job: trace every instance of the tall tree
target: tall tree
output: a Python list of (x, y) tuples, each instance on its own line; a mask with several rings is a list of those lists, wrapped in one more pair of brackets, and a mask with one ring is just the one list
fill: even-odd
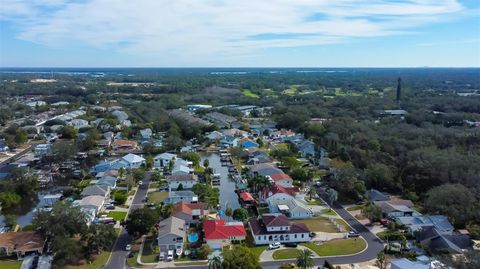
[(135, 210), (129, 214), (128, 218), (125, 223), (125, 227), (130, 235), (139, 236), (147, 233), (151, 228), (157, 221), (159, 217), (157, 213), (153, 210), (149, 208), (140, 208)]
[(386, 259), (385, 253), (382, 251), (377, 254), (377, 258), (375, 264), (379, 269), (386, 269), (387, 264)]
[(242, 245), (234, 245), (229, 248), (224, 249), (223, 254), (224, 259), (222, 263), (223, 269), (261, 269), (261, 266), (259, 262), (259, 258), (255, 256), (251, 250), (247, 247)]
[(296, 262), (296, 264), (299, 268), (306, 269), (314, 267), (315, 265), (313, 258), (313, 252), (307, 249), (303, 249), (297, 257)]
[(326, 192), (326, 196), (327, 202), (328, 203), (330, 207), (330, 212), (331, 210), (331, 205), (338, 199), (338, 195), (337, 191), (331, 188), (327, 188)]

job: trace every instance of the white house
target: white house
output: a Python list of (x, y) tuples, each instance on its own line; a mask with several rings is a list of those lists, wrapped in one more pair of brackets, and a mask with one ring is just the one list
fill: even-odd
[(168, 182), (169, 188), (171, 190), (177, 190), (181, 183), (183, 189), (191, 189), (197, 182), (198, 184), (198, 177), (194, 174), (184, 173), (186, 174), (180, 174), (170, 175), (166, 177), (166, 181)]
[(284, 187), (288, 188), (293, 186), (293, 180), (289, 175), (282, 172), (283, 173), (278, 173), (272, 174), (267, 176), (274, 184), (283, 186)]
[(74, 201), (73, 204), (87, 210), (94, 210), (95, 214), (95, 215), (102, 211), (105, 197), (97, 195), (91, 195), (93, 196), (89, 196), (82, 198), (84, 199)]
[(310, 241), (310, 231), (304, 223), (296, 222), (290, 222), (286, 216), (282, 214), (263, 214), (261, 219), (251, 218), (248, 223), (253, 238), (256, 245), (262, 245), (277, 242), (283, 243), (296, 242), (305, 242)]
[(67, 125), (71, 126), (77, 129), (83, 128), (84, 127), (88, 127), (89, 125), (87, 120), (79, 119), (74, 119), (68, 122), (67, 121)]
[(130, 153), (122, 157), (121, 162), (123, 162), (126, 164), (126, 168), (130, 169), (139, 168), (140, 168), (142, 164), (145, 164), (145, 159), (142, 157), (135, 154)]
[(153, 159), (154, 161), (154, 165), (153, 163), (154, 168), (161, 168), (168, 167), (170, 161), (176, 161), (174, 160), (178, 157), (174, 154), (168, 153), (165, 152), (155, 156)]
[(307, 205), (288, 195), (279, 193), (267, 199), (270, 214), (271, 213), (282, 213), (286, 215), (290, 219), (304, 219), (313, 217), (313, 212)]

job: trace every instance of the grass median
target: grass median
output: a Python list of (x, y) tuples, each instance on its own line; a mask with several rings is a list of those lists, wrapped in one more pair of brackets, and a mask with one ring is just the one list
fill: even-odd
[(345, 255), (349, 255), (357, 253), (363, 251), (367, 246), (366, 241), (362, 238), (348, 238), (344, 239), (336, 239), (328, 241), (322, 244), (318, 245), (312, 242), (302, 243), (301, 245), (311, 249), (320, 256), (330, 256)]

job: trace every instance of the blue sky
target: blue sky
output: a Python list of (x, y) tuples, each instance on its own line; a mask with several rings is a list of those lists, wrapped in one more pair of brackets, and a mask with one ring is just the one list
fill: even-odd
[(235, 0), (180, 0), (176, 1), (160, 0), (1, 0), (0, 11), (0, 67), (210, 67), (214, 66), (233, 67), (415, 67), (423, 66), (440, 67), (480, 67), (480, 0), (459, 1), (455, 0), (379, 0), (367, 1), (345, 0)]

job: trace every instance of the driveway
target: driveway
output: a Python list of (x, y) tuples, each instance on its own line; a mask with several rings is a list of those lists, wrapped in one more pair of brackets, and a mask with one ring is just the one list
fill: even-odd
[[(103, 269), (121, 269), (126, 267), (126, 260), (128, 253), (125, 249), (127, 244), (131, 243), (132, 238), (122, 226), (120, 232), (120, 233), (114, 246), (113, 251), (107, 264)], [(138, 188), (131, 204), (129, 211), (144, 207), (143, 199), (147, 194), (148, 188)], [(147, 172), (143, 181), (143, 184), (149, 184), (150, 181), (151, 173)]]

